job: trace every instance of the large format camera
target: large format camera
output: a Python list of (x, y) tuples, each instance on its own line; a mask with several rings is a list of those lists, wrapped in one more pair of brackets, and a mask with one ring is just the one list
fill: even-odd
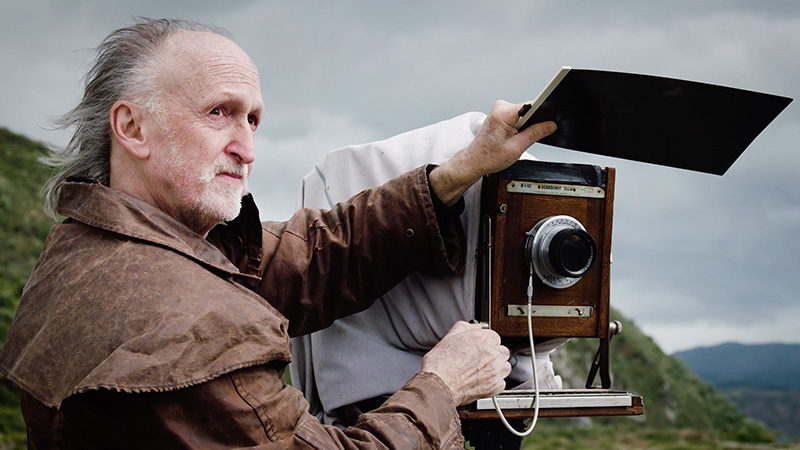
[[(562, 337), (600, 338), (600, 350), (598, 364), (602, 388), (610, 388), (608, 369), (608, 341), (618, 326), (609, 322), (609, 305), (612, 226), (614, 195), (614, 169), (588, 165), (521, 160), (502, 172), (487, 177), (483, 184), (481, 236), (479, 247), (477, 306), (476, 316), (503, 337), (507, 346), (517, 347), (525, 344), (527, 336), (528, 296), (532, 299), (533, 334), (537, 340)], [(594, 380), (587, 380), (588, 388)]]
[[(508, 391), (497, 400), (508, 407), (504, 414), (510, 418), (523, 418), (532, 416), (532, 399), (541, 396), (543, 407), (536, 413), (543, 417), (601, 415), (635, 415), (643, 413), (642, 397), (623, 391), (612, 391), (609, 367), (609, 340), (621, 330), (621, 323), (609, 321), (610, 269), (615, 169), (589, 165), (520, 160), (505, 170), (485, 178), (482, 187), (481, 212), (481, 235), (479, 240), (476, 300), (476, 318), (498, 333), (507, 347), (517, 349), (527, 347), (531, 337), (540, 343), (553, 338), (597, 338), (599, 344), (595, 359), (588, 368), (585, 388), (537, 393)], [(494, 419), (500, 413), (486, 400), (461, 413), (462, 419)]]

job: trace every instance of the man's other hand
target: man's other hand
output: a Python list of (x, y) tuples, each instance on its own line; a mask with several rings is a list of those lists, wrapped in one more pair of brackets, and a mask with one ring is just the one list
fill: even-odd
[(433, 373), (440, 377), (449, 388), (457, 405), (464, 405), (477, 399), (494, 395), (502, 391), (505, 386), (504, 379), (509, 375), (511, 368), (509, 361), (510, 351), (501, 344), (500, 336), (492, 330), (483, 329), (481, 325), (458, 321), (441, 341), (423, 357), (422, 371)]

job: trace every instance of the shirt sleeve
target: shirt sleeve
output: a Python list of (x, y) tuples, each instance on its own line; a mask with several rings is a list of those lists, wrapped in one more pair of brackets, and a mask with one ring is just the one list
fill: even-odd
[(256, 291), (289, 319), (289, 332), (292, 337), (305, 334), (327, 327), (337, 318), (361, 311), (415, 270), (445, 275), (461, 272), (465, 261), (465, 235), (458, 213), (458, 205), (452, 209), (442, 204), (437, 208), (428, 183), (427, 174), (430, 166), (423, 166), (389, 181), (378, 188), (367, 190), (327, 211), (310, 209), (299, 210), (287, 223), (264, 222), (263, 254), (261, 265), (262, 278)]
[(78, 440), (89, 448), (214, 449), (464, 449), (457, 412), (447, 388), (434, 374), (419, 373), (376, 411), (362, 415), (354, 426), (343, 430), (321, 424), (307, 412), (307, 405), (300, 392), (282, 383), (283, 370), (269, 365), (238, 370), (202, 384), (172, 391), (156, 393), (123, 393), (108, 391), (89, 392), (68, 398), (61, 407), (61, 429), (66, 432), (65, 441)]

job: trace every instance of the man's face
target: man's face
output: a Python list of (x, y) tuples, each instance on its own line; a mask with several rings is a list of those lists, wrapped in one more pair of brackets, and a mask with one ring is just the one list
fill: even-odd
[(226, 38), (211, 33), (195, 32), (181, 32), (168, 39), (162, 52), (165, 67), (160, 84), (164, 94), (160, 100), (161, 112), (147, 116), (153, 131), (151, 144), (150, 171), (150, 193), (158, 207), (199, 233), (203, 234), (220, 220), (231, 220), (238, 215), (242, 197), (247, 191), (247, 180), (254, 157), (254, 132), (260, 120), (263, 106), (256, 68), (244, 52)]

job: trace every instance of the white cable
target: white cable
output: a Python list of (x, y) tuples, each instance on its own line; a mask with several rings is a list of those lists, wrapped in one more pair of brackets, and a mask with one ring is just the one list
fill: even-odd
[(529, 343), (531, 354), (532, 373), (534, 384), (534, 415), (531, 424), (524, 431), (520, 432), (515, 429), (509, 424), (497, 402), (496, 396), (492, 396), (492, 400), (497, 413), (501, 421), (510, 432), (515, 435), (520, 437), (524, 437), (530, 434), (533, 430), (538, 419), (539, 407), (539, 383), (537, 374), (534, 343), (532, 325), (532, 306), (533, 284), (533, 266), (531, 265), (529, 282), (527, 292), (527, 319)]

